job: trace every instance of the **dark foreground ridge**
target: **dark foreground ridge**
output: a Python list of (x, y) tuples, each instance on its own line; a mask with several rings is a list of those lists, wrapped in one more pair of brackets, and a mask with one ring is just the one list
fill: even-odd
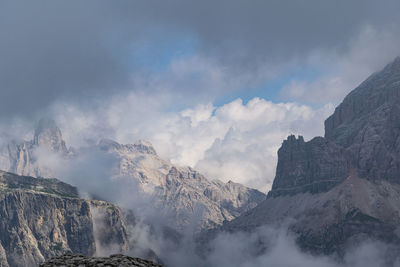
[(150, 261), (131, 257), (120, 254), (111, 255), (110, 257), (88, 257), (78, 254), (68, 254), (52, 258), (39, 266), (41, 267), (64, 266), (68, 267), (71, 266), (84, 266), (88, 267), (95, 266), (129, 266), (152, 267), (161, 267), (162, 265), (157, 264)]

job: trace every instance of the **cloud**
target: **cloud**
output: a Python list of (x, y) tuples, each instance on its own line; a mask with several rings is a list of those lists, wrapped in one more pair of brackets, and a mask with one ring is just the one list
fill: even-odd
[(302, 102), (315, 103), (340, 102), (345, 96), (348, 93), (357, 86), (371, 74), (378, 71), (400, 54), (400, 39), (398, 34), (393, 32), (388, 29), (379, 30), (371, 25), (367, 25), (357, 35), (350, 39), (349, 44), (349, 49), (344, 53), (339, 53), (335, 52), (326, 54), (317, 51), (309, 57), (310, 65), (319, 66), (318, 68), (322, 70), (326, 70), (325, 73), (313, 80), (299, 80), (293, 79), (281, 89), (281, 97), (285, 99), (294, 100)]
[[(0, 112), (5, 119), (15, 115), (31, 116), (60, 99), (78, 102), (84, 107), (95, 98), (106, 98), (126, 90), (153, 92), (152, 86), (143, 87), (143, 83), (154, 85), (166, 95), (178, 98), (168, 103), (171, 107), (177, 102), (193, 104), (196, 100), (213, 101), (224, 93), (248, 89), (296, 66), (304, 67), (312, 55), (319, 51), (324, 62), (341, 67), (340, 61), (352, 53), (352, 41), (369, 25), (377, 32), (399, 37), (399, 2), (392, 0), (381, 2), (371, 1), (347, 1), (323, 2), (315, 0), (304, 2), (268, 1), (258, 1), (228, 0), (192, 2), (176, 0), (166, 2), (152, 1), (46, 1), (28, 1), (18, 2), (7, 0), (0, 3), (0, 29), (3, 37), (0, 43)], [(381, 61), (387, 60), (373, 49), (365, 55)], [(160, 69), (151, 66), (162, 64), (171, 68), (158, 76)], [(366, 44), (379, 41), (382, 35), (376, 33)], [(181, 73), (168, 81), (167, 76), (172, 73)], [(353, 71), (366, 62), (357, 62), (356, 68), (347, 68)], [(399, 44), (397, 39), (392, 39), (394, 47)], [(190, 51), (180, 56), (178, 50)], [(377, 64), (368, 62), (369, 70)], [(163, 82), (167, 82), (167, 86), (163, 87)], [(293, 92), (290, 97), (297, 97)], [(145, 61), (138, 59), (145, 57)]]
[(296, 103), (275, 103), (259, 98), (254, 98), (245, 104), (240, 98), (221, 106), (215, 106), (210, 103), (206, 104), (200, 104), (194, 107), (181, 110), (164, 111), (162, 102), (166, 99), (161, 95), (149, 96), (132, 93), (113, 98), (108, 101), (99, 103), (96, 109), (89, 110), (81, 109), (72, 104), (54, 105), (50, 112), (58, 123), (68, 144), (77, 147), (83, 147), (97, 143), (102, 138), (110, 138), (122, 143), (133, 143), (140, 139), (147, 139), (154, 145), (159, 155), (175, 164), (183, 166), (190, 166), (198, 170), (210, 178), (235, 181), (264, 191), (268, 190), (273, 181), (277, 158), (277, 151), (282, 141), (290, 134), (299, 134), (309, 139), (317, 135), (323, 135), (323, 121), (333, 110), (333, 105), (326, 105), (318, 109)]
[(343, 261), (339, 262), (330, 257), (321, 255), (312, 255), (302, 251), (296, 244), (294, 235), (283, 228), (276, 228), (264, 226), (251, 233), (242, 232), (230, 233), (220, 233), (211, 243), (211, 247), (210, 254), (207, 255), (208, 266), (231, 266), (244, 267), (257, 266), (298, 267), (305, 266), (309, 267), (316, 266), (331, 267), (364, 266), (368, 267), (379, 266), (393, 266), (387, 264), (389, 259), (387, 253), (390, 253), (390, 246), (376, 241), (368, 240), (362, 242), (356, 246), (347, 248)]

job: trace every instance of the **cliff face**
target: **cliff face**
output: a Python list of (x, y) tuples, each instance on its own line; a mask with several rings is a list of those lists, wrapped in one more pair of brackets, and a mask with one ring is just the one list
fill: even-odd
[[(275, 196), (287, 192), (292, 192), (308, 191), (313, 192), (326, 191), (344, 180), (349, 174), (350, 169), (354, 169), (359, 177), (371, 180), (385, 180), (396, 183), (400, 183), (400, 57), (386, 67), (382, 71), (374, 74), (348, 95), (336, 109), (333, 115), (328, 118), (325, 123), (325, 138), (319, 137), (305, 143), (302, 138), (296, 139), (292, 136), (285, 141), (278, 153), (278, 165), (275, 179), (270, 195)], [(324, 184), (320, 189), (315, 188), (316, 184), (320, 185)], [(296, 189), (300, 184), (303, 190)]]
[(278, 152), (278, 164), (275, 180), (266, 200), (254, 209), (232, 221), (224, 224), (222, 231), (252, 230), (263, 225), (277, 225), (288, 224), (289, 229), (296, 233), (298, 243), (303, 248), (319, 253), (343, 255), (346, 246), (367, 239), (378, 240), (393, 245), (398, 249), (389, 259), (398, 253), (400, 247), (400, 105), (400, 57), (379, 72), (374, 74), (347, 96), (325, 123), (326, 132), (324, 137), (317, 137), (305, 143), (302, 137), (290, 136), (282, 145)]
[[(78, 197), (76, 188), (55, 179), (43, 179), (16, 175), (0, 171), (0, 258), (1, 266), (36, 266), (48, 258), (66, 253), (79, 253), (92, 256), (96, 253), (96, 246), (103, 245), (109, 245), (118, 246), (122, 252), (128, 247), (125, 226), (122, 220), (121, 212), (116, 206), (104, 202), (84, 200)], [(115, 239), (103, 239), (96, 243), (95, 229), (98, 222), (93, 217), (93, 209), (97, 209), (97, 215), (105, 226), (105, 238), (111, 234)]]
[[(88, 148), (99, 156), (110, 156), (115, 162), (115, 166), (110, 167), (109, 173), (116, 182), (121, 177), (132, 179), (142, 193), (154, 202), (154, 206), (169, 213), (171, 227), (179, 229), (187, 225), (196, 212), (202, 213), (198, 227), (200, 229), (210, 228), (222, 224), (224, 220), (230, 220), (242, 213), (252, 208), (265, 199), (265, 194), (236, 183), (223, 183), (219, 181), (209, 179), (198, 172), (188, 167), (178, 167), (159, 157), (156, 151), (150, 143), (145, 141), (139, 141), (134, 144), (120, 144), (111, 140), (103, 139), (96, 146)], [(51, 161), (42, 160), (41, 155), (46, 158), (53, 157), (62, 161), (73, 168), (73, 159), (78, 158), (81, 151), (74, 152), (67, 149), (60, 130), (52, 120), (41, 119), (36, 127), (33, 140), (22, 142), (12, 142), (0, 154), (0, 169), (23, 175), (29, 175), (37, 177), (52, 177), (56, 176), (51, 165)]]
[(53, 156), (67, 158), (73, 154), (67, 148), (65, 142), (62, 138), (61, 132), (54, 121), (49, 119), (41, 119), (38, 123), (34, 132), (33, 140), (20, 142), (14, 141), (10, 142), (5, 148), (4, 146), (0, 154), (0, 169), (21, 175), (27, 175), (37, 177), (53, 177), (55, 176), (51, 167), (38, 161), (41, 152), (44, 152)]
[(98, 146), (99, 150), (104, 153), (113, 155), (116, 160), (115, 172), (116, 180), (119, 176), (128, 177), (136, 181), (142, 192), (152, 199), (154, 206), (163, 211), (168, 211), (170, 219), (169, 225), (174, 228), (179, 229), (190, 223), (194, 215), (199, 216), (197, 224), (198, 229), (205, 229), (220, 225), (226, 220), (231, 220), (254, 207), (265, 199), (265, 194), (258, 191), (233, 182), (224, 183), (216, 180), (211, 180), (195, 170), (189, 167), (181, 167), (175, 166), (169, 162), (162, 159), (158, 156), (155, 150), (149, 142), (140, 141), (135, 144), (123, 145), (110, 140), (101, 140)]
[(387, 66), (380, 72), (373, 75), (347, 96), (341, 104), (336, 109), (333, 115), (326, 120), (325, 125), (325, 137), (333, 142), (345, 148), (351, 156), (352, 164), (357, 170), (360, 177), (370, 179), (384, 179), (391, 182), (400, 183), (400, 111), (400, 58), (398, 58)]
[(302, 192), (308, 192), (317, 193), (327, 191), (344, 180), (349, 172), (350, 164), (347, 158), (345, 149), (328, 140), (321, 137), (317, 137), (308, 142), (304, 142), (304, 140), (301, 136), (297, 139), (292, 135), (285, 140), (278, 152), (278, 162), (275, 179), (269, 196), (276, 196), (290, 194), (290, 195)]

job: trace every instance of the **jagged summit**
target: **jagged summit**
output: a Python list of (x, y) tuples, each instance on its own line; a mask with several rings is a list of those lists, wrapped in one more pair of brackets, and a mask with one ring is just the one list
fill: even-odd
[[(178, 167), (160, 157), (150, 142), (141, 139), (133, 144), (122, 144), (110, 139), (101, 139), (97, 145), (73, 152), (75, 150), (67, 150), (60, 130), (52, 119), (41, 119), (38, 124), (33, 140), (9, 145), (3, 152), (5, 164), (0, 168), (18, 174), (39, 177), (56, 177), (50, 165), (43, 166), (40, 156), (51, 156), (55, 153), (60, 160), (65, 160), (65, 164), (73, 168), (74, 159), (85, 153), (85, 149), (89, 149), (94, 153), (104, 153), (113, 160), (110, 166), (110, 173), (113, 179), (124, 178), (133, 180), (138, 188), (131, 188), (151, 198), (155, 206), (171, 213), (174, 217), (170, 225), (180, 227), (188, 223), (196, 207), (200, 206), (204, 207), (204, 212), (199, 221), (199, 227), (206, 228), (221, 224), (225, 220), (229, 220), (252, 208), (265, 199), (265, 194), (253, 189), (248, 188), (240, 184), (226, 183), (209, 179), (198, 172), (189, 167)], [(41, 151), (41, 147), (46, 149)]]
[(278, 162), (275, 180), (266, 200), (254, 209), (223, 225), (222, 231), (248, 231), (264, 225), (281, 225), (286, 223), (288, 228), (296, 234), (298, 243), (303, 249), (310, 250), (314, 253), (333, 254), (343, 256), (349, 246), (357, 244), (367, 239), (389, 244), (388, 258), (389, 262), (395, 258), (400, 250), (400, 201), (400, 57), (396, 59), (381, 71), (374, 74), (349, 94), (325, 123), (326, 132), (324, 137), (316, 137), (307, 142), (292, 135), (285, 140), (278, 152)]
[(101, 139), (98, 144), (98, 147), (103, 150), (107, 151), (117, 149), (118, 149), (122, 146), (119, 143), (113, 140), (109, 139)]
[(301, 136), (297, 139), (292, 135), (285, 140), (278, 152), (278, 162), (276, 176), (269, 196), (276, 196), (284, 194), (292, 194), (300, 192), (311, 192), (316, 193), (329, 190), (348, 177), (350, 170), (354, 170), (360, 178), (373, 179), (383, 179), (393, 182), (400, 183), (400, 71), (400, 56), (379, 72), (375, 73), (345, 97), (344, 101), (336, 108), (334, 113), (325, 122), (325, 138), (317, 137), (306, 143)]
[(338, 142), (343, 145), (347, 146), (351, 140), (347, 140), (343, 135), (352, 130), (349, 125), (357, 126), (357, 124), (362, 123), (359, 120), (375, 111), (379, 109), (383, 109), (388, 106), (397, 105), (400, 99), (400, 57), (397, 57), (394, 61), (389, 64), (382, 70), (372, 75), (346, 96), (342, 103), (336, 108), (334, 113), (325, 122), (325, 137), (331, 140)]
[(123, 145), (113, 140), (109, 139), (101, 139), (98, 144), (98, 147), (103, 150), (111, 152), (112, 151), (116, 152), (119, 151), (124, 151), (127, 153), (131, 152), (132, 153), (136, 153), (134, 152), (140, 153), (157, 155), (156, 151), (152, 145), (149, 141), (141, 140), (138, 141), (133, 144), (127, 144)]
[(65, 142), (62, 138), (61, 131), (53, 120), (47, 118), (43, 118), (38, 123), (34, 132), (33, 140), (18, 142), (14, 141), (3, 147), (0, 153), (0, 169), (3, 170), (12, 172), (21, 175), (26, 175), (38, 177), (55, 177), (50, 167), (42, 164), (38, 164), (38, 154), (53, 156), (57, 154), (63, 157), (68, 157), (70, 153), (66, 146)]
[(321, 137), (317, 137), (306, 143), (301, 135), (297, 138), (292, 134), (283, 143), (278, 152), (278, 163), (276, 172), (276, 176), (273, 183), (272, 189), (269, 193), (269, 196), (276, 196), (290, 194), (295, 194), (301, 192), (311, 192), (316, 193), (329, 190), (346, 178), (346, 175), (350, 167), (344, 155), (344, 149), (329, 141)]
[(143, 153), (153, 154), (155, 155), (157, 154), (156, 151), (153, 146), (149, 141), (143, 140), (138, 140), (134, 145), (135, 148), (139, 151)]
[(55, 121), (49, 118), (40, 119), (34, 132), (33, 145), (40, 146), (45, 146), (53, 151), (57, 152), (61, 151), (64, 152), (68, 152), (66, 147), (65, 142), (62, 138), (62, 134)]
[(133, 144), (121, 144), (109, 139), (102, 139), (97, 146), (101, 152), (111, 154), (115, 157), (116, 167), (115, 175), (117, 179), (119, 176), (128, 177), (137, 181), (141, 191), (153, 199), (154, 205), (164, 211), (170, 212), (173, 216), (169, 222), (171, 227), (175, 228), (180, 228), (188, 224), (195, 209), (200, 206), (203, 207), (202, 215), (198, 222), (200, 228), (210, 228), (216, 225), (220, 225), (225, 220), (230, 220), (254, 207), (259, 203), (265, 199), (265, 194), (236, 183), (225, 183), (215, 180), (211, 180), (195, 170), (189, 167), (184, 167), (176, 166), (158, 156), (150, 142), (142, 140), (140, 140)]

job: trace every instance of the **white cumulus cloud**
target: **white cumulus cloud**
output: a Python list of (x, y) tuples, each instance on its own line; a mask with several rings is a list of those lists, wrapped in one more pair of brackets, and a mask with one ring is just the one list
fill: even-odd
[(153, 143), (159, 155), (177, 165), (188, 165), (200, 171), (210, 178), (214, 178), (226, 181), (231, 180), (265, 191), (269, 189), (274, 177), (277, 160), (277, 151), (283, 140), (290, 134), (299, 134), (309, 139), (317, 135), (323, 135), (323, 122), (333, 110), (333, 105), (326, 105), (318, 109), (296, 103), (274, 103), (261, 98), (254, 98), (245, 104), (240, 98), (224, 105), (216, 107), (209, 103), (200, 104), (192, 108), (182, 110), (165, 112), (160, 109), (163, 98), (146, 97), (142, 95), (132, 94), (128, 96), (115, 98), (106, 104), (99, 105), (97, 110), (84, 110), (71, 107), (57, 105), (54, 111), (55, 118), (59, 123), (67, 142), (75, 146), (84, 146), (83, 141), (96, 142), (101, 138), (112, 138), (122, 143), (132, 143), (140, 139), (146, 139)]

